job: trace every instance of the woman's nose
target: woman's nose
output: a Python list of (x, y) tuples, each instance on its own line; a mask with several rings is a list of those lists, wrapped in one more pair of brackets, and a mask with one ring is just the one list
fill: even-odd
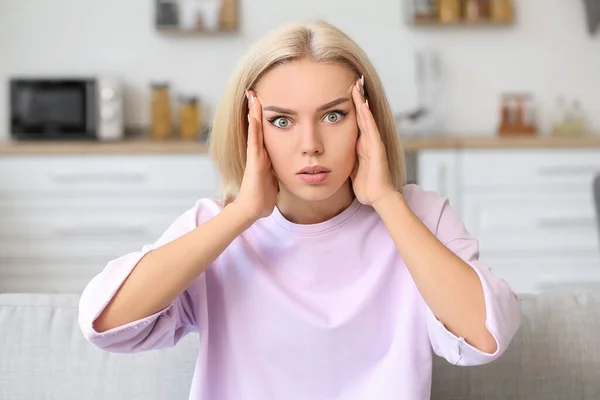
[(319, 154), (323, 153), (323, 145), (318, 133), (317, 129), (313, 126), (309, 126), (302, 130), (302, 143), (301, 147), (303, 155), (312, 155)]

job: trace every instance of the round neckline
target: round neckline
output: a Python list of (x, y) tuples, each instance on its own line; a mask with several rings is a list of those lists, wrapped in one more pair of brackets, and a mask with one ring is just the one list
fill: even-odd
[(294, 223), (285, 218), (277, 206), (276, 205), (270, 217), (273, 220), (282, 228), (295, 234), (310, 235), (322, 234), (335, 229), (346, 223), (349, 219), (355, 215), (362, 206), (362, 204), (355, 198), (349, 206), (337, 215), (323, 222), (311, 224), (302, 224)]

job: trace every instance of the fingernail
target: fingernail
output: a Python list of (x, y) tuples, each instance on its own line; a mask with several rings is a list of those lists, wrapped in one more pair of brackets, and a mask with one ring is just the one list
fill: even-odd
[(251, 105), (254, 105), (254, 95), (251, 95), (250, 99), (251, 103)]
[(251, 122), (251, 118), (249, 113), (247, 116), (248, 122), (249, 124)]
[(362, 75), (361, 78), (361, 85), (364, 89), (364, 75)]
[(369, 107), (368, 98), (367, 100), (366, 98), (365, 103), (367, 106), (367, 108), (371, 108)]

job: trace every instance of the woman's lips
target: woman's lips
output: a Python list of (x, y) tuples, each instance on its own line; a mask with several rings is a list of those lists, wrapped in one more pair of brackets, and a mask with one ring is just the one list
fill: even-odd
[(320, 172), (311, 172), (299, 173), (298, 176), (302, 182), (309, 184), (317, 184), (321, 183), (325, 181), (329, 175), (330, 171), (324, 171)]

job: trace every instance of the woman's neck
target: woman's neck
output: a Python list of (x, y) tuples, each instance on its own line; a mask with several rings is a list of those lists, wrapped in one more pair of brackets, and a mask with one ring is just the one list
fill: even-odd
[(337, 192), (327, 199), (316, 201), (308, 201), (295, 196), (282, 188), (279, 195), (277, 206), (281, 214), (289, 221), (298, 224), (314, 224), (326, 221), (336, 216), (350, 206), (355, 198), (349, 181), (337, 191)]

